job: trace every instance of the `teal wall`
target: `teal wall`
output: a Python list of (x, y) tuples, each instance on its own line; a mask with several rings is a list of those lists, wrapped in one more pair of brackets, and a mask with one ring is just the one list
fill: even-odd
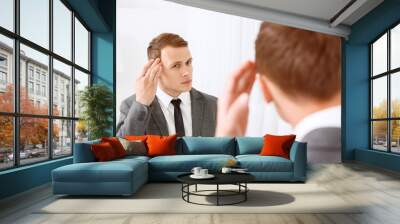
[(0, 199), (22, 192), (38, 186), (42, 185), (51, 181), (51, 171), (56, 168), (62, 166), (67, 165), (72, 163), (72, 157), (64, 158), (63, 159), (48, 161), (45, 162), (17, 168), (0, 172)]
[[(115, 85), (115, 32), (116, 0), (66, 0), (79, 15), (92, 32), (91, 43), (92, 44), (91, 59), (92, 83), (105, 83), (114, 93)], [(56, 168), (62, 166), (72, 163), (72, 157), (49, 161), (8, 170), (0, 172), (0, 199), (16, 194), (47, 183), (51, 181), (51, 171)], [(110, 132), (113, 132), (116, 128), (110, 127)], [(115, 111), (113, 118), (115, 121)]]
[(370, 103), (369, 88), (369, 44), (381, 34), (394, 24), (400, 22), (400, 0), (386, 0), (356, 23), (351, 28), (351, 34), (348, 40), (343, 42), (343, 94), (343, 109), (342, 113), (343, 121), (342, 127), (343, 133), (342, 139), (343, 151), (342, 156), (344, 160), (355, 160), (393, 170), (399, 170), (400, 164), (399, 156), (370, 150), (369, 147), (370, 138), (369, 107)]

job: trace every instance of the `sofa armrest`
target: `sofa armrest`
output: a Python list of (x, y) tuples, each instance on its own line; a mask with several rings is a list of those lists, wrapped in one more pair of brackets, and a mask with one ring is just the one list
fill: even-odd
[(290, 152), (290, 159), (293, 163), (294, 168), (293, 175), (295, 181), (304, 181), (306, 180), (307, 166), (307, 143), (295, 141), (292, 145)]
[(73, 159), (73, 163), (78, 163), (95, 162), (96, 160), (91, 150), (91, 145), (100, 143), (100, 140), (93, 140), (95, 141), (91, 141), (79, 143), (75, 143), (74, 146)]

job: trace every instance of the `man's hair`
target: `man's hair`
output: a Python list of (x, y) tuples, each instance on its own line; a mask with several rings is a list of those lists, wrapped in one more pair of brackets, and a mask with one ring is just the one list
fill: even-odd
[(152, 59), (159, 58), (161, 55), (161, 51), (164, 47), (168, 46), (175, 47), (187, 47), (188, 45), (187, 41), (186, 41), (181, 37), (178, 35), (171, 33), (162, 33), (156, 37), (152, 39), (152, 40), (149, 44), (147, 51), (148, 59)]
[(340, 91), (341, 87), (341, 38), (319, 33), (265, 22), (262, 22), (260, 29), (255, 45), (256, 57), (256, 65), (258, 73), (265, 75), (283, 91), (293, 97), (299, 96), (321, 101), (330, 99)]

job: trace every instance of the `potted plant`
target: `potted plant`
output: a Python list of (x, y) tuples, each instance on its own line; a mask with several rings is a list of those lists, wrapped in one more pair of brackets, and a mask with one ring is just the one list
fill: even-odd
[(86, 126), (87, 128), (88, 139), (91, 140), (96, 139), (107, 136), (111, 136), (109, 130), (112, 126), (113, 104), (113, 95), (109, 88), (104, 85), (100, 84), (96, 84), (87, 87), (79, 93), (80, 98), (79, 103), (81, 110), (81, 117), (83, 121), (79, 122), (79, 127)]

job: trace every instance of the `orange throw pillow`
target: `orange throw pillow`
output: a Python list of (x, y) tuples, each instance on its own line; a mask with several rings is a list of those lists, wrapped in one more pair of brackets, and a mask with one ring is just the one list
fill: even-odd
[(99, 162), (105, 161), (109, 161), (117, 158), (117, 157), (113, 148), (111, 144), (107, 142), (103, 142), (98, 144), (93, 144), (91, 145), (91, 149), (97, 161), (101, 161)]
[(126, 135), (128, 136), (124, 136), (125, 139), (131, 141), (135, 141), (139, 140), (143, 142), (145, 142), (148, 136), (147, 135), (139, 136), (130, 136)]
[(126, 155), (126, 151), (121, 143), (118, 138), (114, 137), (103, 137), (102, 139), (101, 137), (101, 142), (109, 142), (112, 147), (115, 153), (118, 158), (125, 157)]
[(290, 135), (278, 136), (266, 134), (264, 137), (264, 142), (263, 147), (260, 153), (260, 155), (265, 156), (278, 156), (283, 157), (287, 159), (290, 159), (290, 149), (292, 145), (295, 140), (296, 135)]
[(148, 156), (152, 157), (164, 155), (175, 155), (176, 153), (176, 141), (177, 137), (176, 135), (170, 136), (166, 136), (148, 135), (146, 142), (147, 142), (148, 152)]

